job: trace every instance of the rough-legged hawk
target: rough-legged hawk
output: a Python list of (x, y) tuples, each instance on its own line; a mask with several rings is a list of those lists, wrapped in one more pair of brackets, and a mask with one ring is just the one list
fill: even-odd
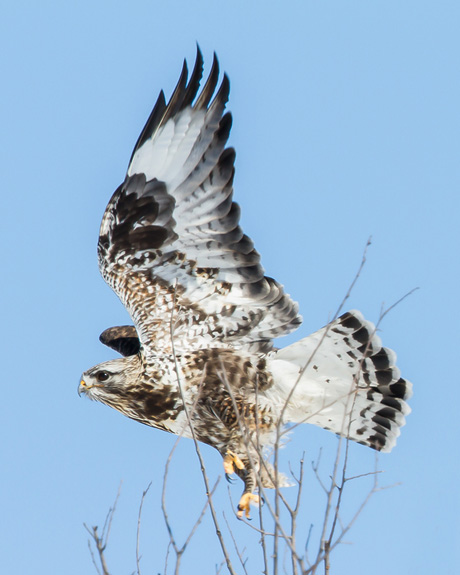
[(107, 329), (100, 340), (125, 356), (96, 366), (82, 374), (79, 391), (146, 425), (190, 437), (194, 433), (197, 439), (216, 448), (223, 456), (226, 473), (236, 472), (246, 484), (239, 506), (239, 516), (248, 511), (256, 484), (257, 471), (263, 486), (273, 486), (270, 465), (260, 458), (261, 448), (272, 444), (278, 423), (312, 423), (386, 453), (392, 449), (409, 408), (405, 401), (411, 394), (411, 384), (400, 377), (394, 352), (382, 346), (373, 326), (357, 310), (345, 314), (312, 335), (279, 351), (273, 347), (272, 340), (297, 328), (301, 322), (297, 306), (276, 280), (265, 276), (258, 253), (239, 225), (240, 209), (233, 201), (234, 150), (226, 146), (233, 118), (224, 111), (229, 93), (229, 81), (226, 74), (217, 88), (219, 72), (216, 56), (204, 87), (200, 90), (203, 66), (200, 50), (189, 81), (186, 62), (176, 88), (167, 104), (162, 91), (134, 149), (124, 181), (111, 198), (103, 217), (98, 246), (100, 273), (130, 312), (134, 325)]

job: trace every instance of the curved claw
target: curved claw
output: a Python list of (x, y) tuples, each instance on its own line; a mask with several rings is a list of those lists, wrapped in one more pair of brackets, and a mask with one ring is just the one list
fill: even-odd
[(232, 484), (236, 481), (235, 480), (230, 474), (226, 473), (225, 474), (225, 478), (228, 483)]

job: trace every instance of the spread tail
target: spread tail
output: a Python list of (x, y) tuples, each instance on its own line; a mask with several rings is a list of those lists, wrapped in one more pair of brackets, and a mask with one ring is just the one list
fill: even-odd
[(364, 319), (360, 312), (351, 310), (312, 335), (276, 352), (270, 361), (270, 367), (275, 379), (275, 387), (286, 403), (283, 420), (297, 423), (311, 423), (380, 451), (389, 452), (395, 444), (410, 408), (406, 402), (412, 394), (412, 384), (399, 376), (400, 372), (396, 365), (396, 354), (391, 350), (382, 346), (374, 325)]

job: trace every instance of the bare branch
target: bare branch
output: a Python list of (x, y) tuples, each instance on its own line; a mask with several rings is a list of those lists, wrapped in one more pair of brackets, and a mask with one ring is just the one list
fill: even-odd
[(223, 516), (225, 521), (232, 540), (234, 545), (234, 548), (245, 574), (248, 575), (247, 569), (246, 568), (246, 564), (247, 560), (243, 560), (242, 553), (240, 551), (234, 536), (231, 528), (226, 517), (225, 513), (223, 513)]
[(210, 488), (205, 466), (201, 453), (192, 420), (185, 398), (180, 376), (180, 372), (174, 343), (174, 325), (173, 321), (176, 298), (176, 290), (174, 291), (173, 304), (171, 309), (170, 330), (170, 334), (173, 358), (177, 379), (179, 389), (186, 416), (194, 443), (196, 453), (200, 463), (200, 467), (205, 487), (210, 509), (216, 532), (228, 570), (231, 575), (236, 575), (227, 550), (218, 521), (212, 498), (212, 492)]
[[(99, 527), (95, 526), (90, 530), (85, 523), (84, 526), (90, 534), (92, 538), (99, 556), (100, 561), (102, 570), (102, 575), (110, 575), (105, 559), (104, 552), (107, 542), (102, 540), (102, 537), (98, 533), (98, 528)], [(90, 541), (88, 541), (88, 545), (90, 549), (92, 560), (99, 574), (100, 572), (96, 564), (93, 552), (92, 551)]]
[(379, 319), (377, 325), (382, 321), (385, 316), (397, 306), (404, 300), (410, 296), (416, 291), (420, 288), (416, 287), (411, 290), (404, 295), (395, 302), (388, 307), (389, 308), (384, 309), (383, 304), (382, 306)]
[(139, 507), (138, 522), (137, 526), (136, 547), (136, 557), (137, 575), (141, 575), (140, 568), (140, 560), (139, 549), (140, 535), (141, 517), (144, 500), (151, 486), (152, 482), (150, 482), (145, 491), (144, 489), (141, 499), (141, 502)]
[[(91, 544), (91, 542), (92, 541), (88, 540), (88, 546), (92, 560), (92, 562), (98, 574), (101, 575), (101, 572), (96, 562), (96, 561)], [(89, 531), (89, 532), (92, 537), (92, 534), (89, 530), (85, 524), (84, 523), (85, 528)]]
[[(316, 573), (318, 567), (323, 563), (326, 575), (330, 572), (330, 553), (343, 539), (354, 523), (371, 496), (380, 489), (377, 483), (378, 471), (347, 476), (351, 419), (356, 395), (356, 379), (350, 382), (350, 389), (339, 400), (344, 401), (345, 407), (341, 431), (332, 470), (329, 481), (324, 482), (319, 472), (321, 450), (316, 462), (312, 462), (312, 469), (326, 497), (326, 506), (321, 526), (320, 545), (313, 564), (306, 568), (305, 562), (313, 528), (311, 523), (305, 547), (305, 558), (297, 551), (298, 519), (303, 491), (304, 475), (304, 455), (301, 460), (298, 475), (289, 469), (297, 487), (297, 495), (293, 503), (280, 491), (279, 448), (286, 432), (283, 423), (283, 416), (295, 389), (327, 335), (327, 329), (303, 367), (284, 404), (277, 424), (276, 437), (273, 446), (273, 467), (266, 460), (262, 449), (257, 407), (254, 411), (256, 424), (253, 419), (250, 428), (244, 413), (240, 412), (236, 399), (225, 372), (225, 367), (222, 362), (219, 375), (231, 399), (240, 435), (247, 448), (247, 458), (255, 476), (260, 495), (267, 504), (259, 509), (260, 530), (243, 519), (244, 523), (261, 535), (261, 545), (265, 575), (269, 575), (269, 559), (266, 544), (266, 537), (273, 536), (273, 547), (271, 567), (272, 575), (279, 575), (283, 549), (290, 551), (292, 575)], [(177, 378), (189, 429), (192, 436), (199, 461), (214, 524), (229, 573), (235, 575), (212, 502), (212, 492), (209, 488), (209, 483), (194, 428), (192, 416), (194, 410), (186, 402), (181, 383), (179, 364), (174, 347), (173, 311), (171, 317), (170, 333)], [(350, 481), (369, 476), (374, 476), (374, 485), (349, 522), (343, 521), (341, 510), (346, 484)], [(360, 265), (332, 321), (337, 319), (359, 278), (366, 261), (367, 251), (371, 243), (370, 237), (364, 249)], [(237, 555), (243, 569), (246, 574), (246, 562), (224, 514), (225, 520)], [(275, 488), (274, 501), (263, 495), (267, 476)], [(376, 329), (387, 313), (416, 290), (412, 290), (386, 310), (382, 310)], [(269, 534), (264, 526), (264, 516), (268, 512), (273, 524), (273, 532)], [(177, 554), (181, 552), (175, 541), (169, 526), (171, 545)], [(288, 512), (290, 520), (290, 529), (281, 521), (281, 515)], [(256, 408), (258, 404), (258, 389), (255, 384)], [(165, 522), (169, 523), (166, 513)]]
[[(277, 434), (280, 438), (282, 434), (281, 426), (284, 419), (284, 414), (291, 399), (301, 379), (313, 360), (318, 350), (321, 346), (328, 333), (329, 329), (328, 325), (317, 345), (308, 359), (305, 365), (299, 373), (297, 379), (286, 398), (283, 408), (282, 408), (278, 422)], [(371, 244), (371, 237), (369, 237), (365, 246), (360, 265), (344, 297), (338, 307), (332, 319), (329, 324), (339, 316), (346, 302), (349, 298), (360, 276), (366, 262), (367, 252), (368, 249)]]
[(200, 514), (188, 536), (182, 548), (185, 552), (185, 550), (197, 529), (201, 523), (203, 519), (210, 501), (215, 492), (220, 481), (221, 477), (219, 476), (216, 481), (204, 505)]
[(116, 497), (112, 508), (110, 508), (105, 521), (104, 526), (102, 533), (102, 538), (107, 542), (109, 537), (113, 518), (119, 498), (121, 493), (122, 481), (120, 481)]
[[(109, 508), (109, 510), (106, 516), (101, 536), (98, 532), (98, 526), (94, 526), (90, 529), (85, 523), (83, 524), (85, 528), (90, 535), (98, 553), (100, 564), (101, 562), (102, 575), (110, 575), (104, 554), (108, 541), (114, 515), (119, 497), (120, 497), (122, 482), (120, 483), (113, 506)], [(91, 544), (91, 540), (88, 540), (88, 545), (93, 563), (99, 575), (101, 575), (101, 572), (97, 566)]]

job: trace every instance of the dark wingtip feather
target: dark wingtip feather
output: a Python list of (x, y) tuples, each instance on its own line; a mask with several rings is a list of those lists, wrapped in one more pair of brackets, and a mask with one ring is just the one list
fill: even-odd
[[(197, 42), (196, 58), (193, 70), (188, 83), (188, 67), (185, 58), (183, 64), (181, 74), (171, 97), (167, 105), (163, 89), (160, 93), (156, 103), (137, 141), (130, 158), (129, 166), (137, 150), (150, 138), (160, 126), (165, 124), (175, 114), (192, 104), (198, 93), (203, 74), (204, 59), (200, 48)], [(217, 85), (219, 74), (219, 65), (217, 57), (214, 52), (212, 67), (206, 82), (194, 105), (194, 109), (204, 109), (208, 107), (212, 99)], [(224, 104), (228, 101), (230, 86), (229, 78), (225, 73), (222, 82), (214, 100), (216, 104)]]
[(233, 121), (232, 117), (230, 112), (228, 112), (220, 119), (219, 126), (216, 132), (219, 141), (224, 141), (226, 142), (229, 136)]
[(151, 136), (156, 130), (162, 121), (166, 108), (166, 101), (164, 91), (161, 90), (154, 107), (138, 139), (132, 152), (129, 164), (131, 164), (133, 158), (136, 152)]
[(213, 63), (208, 78), (195, 104), (195, 109), (203, 109), (207, 108), (210, 102), (215, 90), (217, 84), (219, 73), (219, 65), (217, 57), (214, 52)]
[(188, 69), (186, 60), (184, 59), (183, 65), (180, 77), (175, 88), (171, 97), (168, 103), (162, 122), (164, 124), (178, 111), (182, 109), (182, 105), (184, 97), (186, 92), (186, 88), (188, 75)]
[(225, 73), (220, 87), (215, 99), (216, 101), (220, 101), (224, 103), (228, 102), (230, 91), (230, 81), (228, 75)]
[(197, 43), (197, 51), (195, 63), (191, 76), (182, 101), (181, 109), (185, 108), (186, 106), (191, 105), (193, 101), (197, 94), (199, 88), (203, 73), (203, 66), (204, 62), (202, 53)]

